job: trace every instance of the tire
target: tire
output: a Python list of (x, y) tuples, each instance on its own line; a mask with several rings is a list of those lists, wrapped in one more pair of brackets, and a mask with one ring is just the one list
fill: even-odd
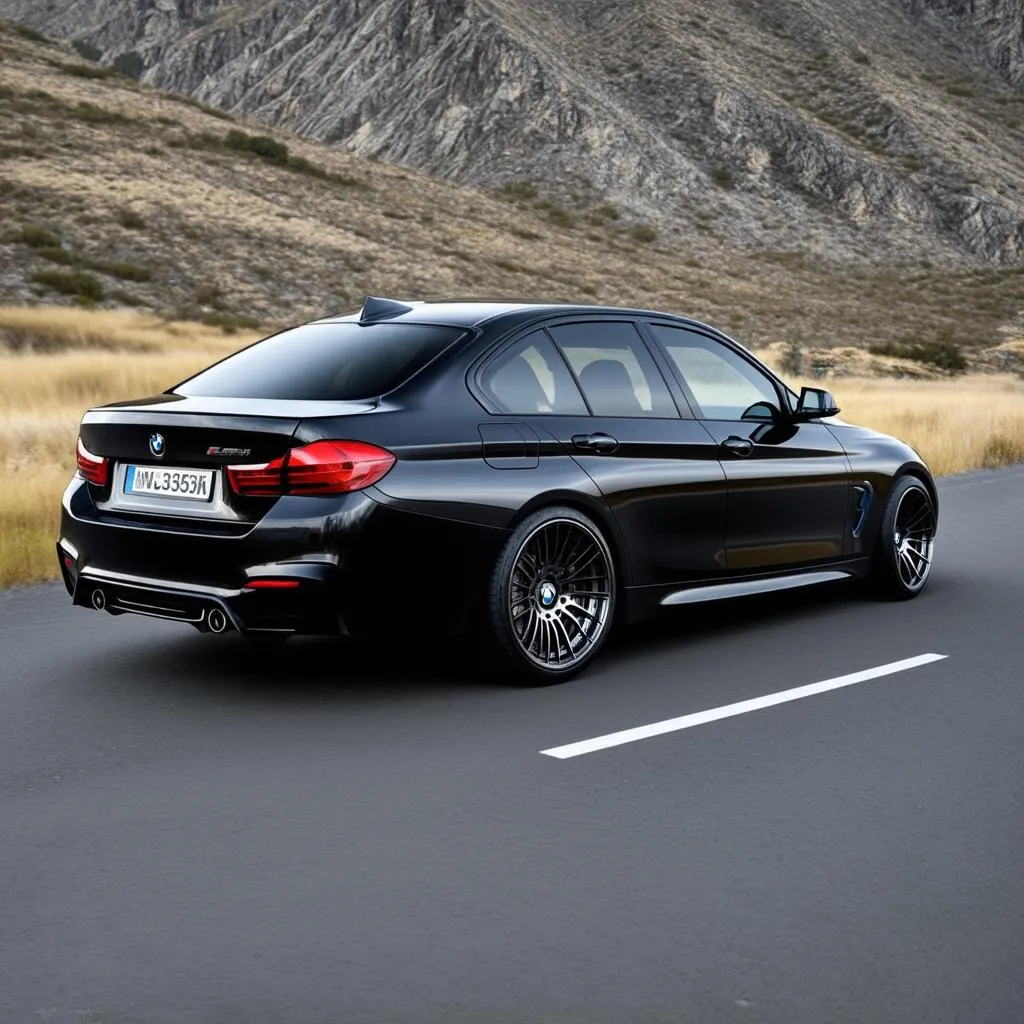
[(571, 508), (553, 507), (536, 511), (519, 524), (509, 538), (493, 570), (487, 602), (487, 630), (504, 679), (517, 685), (538, 686), (560, 683), (578, 674), (595, 658), (605, 642), (613, 622), (616, 603), (615, 567), (611, 551), (599, 528), (589, 518)]
[(923, 590), (931, 571), (936, 523), (934, 504), (926, 486), (917, 477), (903, 476), (894, 483), (883, 515), (873, 560), (870, 581), (875, 596), (885, 600), (906, 600), (915, 597)]

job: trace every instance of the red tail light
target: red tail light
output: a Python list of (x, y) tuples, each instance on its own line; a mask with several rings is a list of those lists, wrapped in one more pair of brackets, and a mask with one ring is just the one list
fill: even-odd
[(89, 482), (101, 486), (106, 486), (109, 478), (109, 460), (105, 457), (96, 455), (87, 449), (79, 436), (77, 443), (77, 466), (79, 474)]
[(228, 466), (227, 473), (231, 487), (238, 495), (261, 496), (336, 494), (360, 490), (380, 480), (394, 465), (395, 455), (374, 445), (356, 441), (328, 441), (324, 440), (291, 450), (283, 456), (265, 464)]

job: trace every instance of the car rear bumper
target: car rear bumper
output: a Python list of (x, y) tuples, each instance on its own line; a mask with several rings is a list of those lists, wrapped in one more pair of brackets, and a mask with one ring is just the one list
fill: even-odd
[(111, 515), (98, 509), (85, 482), (76, 478), (65, 491), (57, 552), (64, 583), (75, 605), (116, 614), (136, 614), (177, 621), (212, 632), (342, 634), (458, 624), (477, 599), (507, 533), (503, 530), (427, 516), (395, 507), (365, 491), (331, 497), (293, 497), (280, 499), (261, 521), (233, 534), (218, 531), (219, 525)]
[(57, 546), (63, 579), (74, 605), (116, 615), (133, 614), (181, 622), (205, 632), (221, 633), (233, 630), (250, 634), (343, 634), (348, 631), (340, 610), (331, 598), (331, 566), (287, 566), (288, 575), (279, 577), (287, 586), (282, 588), (228, 589), (113, 572), (92, 566), (78, 571), (66, 539), (62, 539)]

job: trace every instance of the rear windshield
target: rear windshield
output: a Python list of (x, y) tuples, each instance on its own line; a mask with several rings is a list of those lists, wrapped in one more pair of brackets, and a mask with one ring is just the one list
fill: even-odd
[(189, 396), (307, 400), (314, 401), (346, 401), (377, 397), (397, 388), (465, 333), (462, 329), (436, 325), (328, 323), (303, 325), (278, 334), (234, 354), (174, 388), (174, 393)]

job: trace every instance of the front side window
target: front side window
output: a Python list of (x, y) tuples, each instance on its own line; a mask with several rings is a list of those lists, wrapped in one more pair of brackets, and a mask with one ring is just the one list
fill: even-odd
[(572, 369), (594, 415), (618, 417), (678, 417), (678, 412), (666, 384), (633, 323), (621, 321), (569, 323), (550, 328), (550, 332)]
[(650, 328), (676, 368), (682, 380), (699, 405), (703, 418), (716, 420), (771, 419), (763, 405), (768, 404), (777, 410), (779, 406), (779, 397), (771, 380), (730, 348), (704, 335), (684, 329), (661, 324), (651, 324)]
[(464, 334), (462, 329), (448, 326), (380, 323), (364, 325), (348, 322), (307, 324), (287, 330), (239, 351), (176, 387), (174, 394), (231, 398), (343, 401), (376, 398), (397, 388)]
[(544, 331), (537, 330), (502, 352), (486, 369), (481, 382), (485, 390), (503, 412), (516, 415), (553, 414), (570, 415), (587, 415), (587, 408), (571, 375)]

